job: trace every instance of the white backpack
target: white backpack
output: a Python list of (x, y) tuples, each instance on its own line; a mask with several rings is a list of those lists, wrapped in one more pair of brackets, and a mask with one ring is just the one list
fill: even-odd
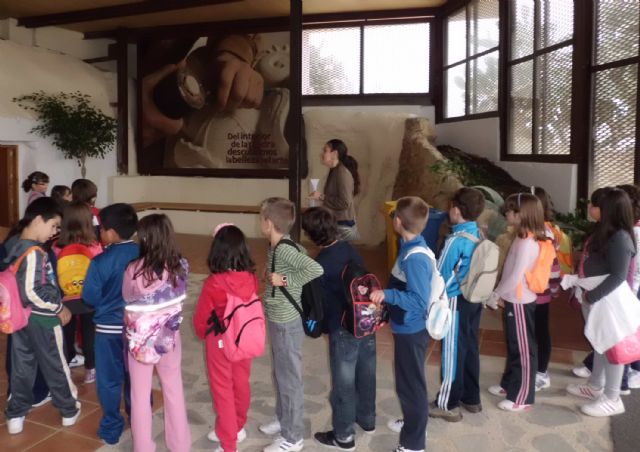
[[(417, 246), (409, 250), (403, 260), (405, 260), (411, 255), (417, 253), (426, 255), (431, 261), (433, 269), (431, 284), (430, 300), (427, 309), (427, 313), (426, 328), (432, 338), (436, 340), (441, 340), (450, 331), (452, 315), (446, 291), (446, 285), (444, 280), (437, 268), (437, 263), (434, 254), (428, 247)], [(406, 277), (404, 273), (400, 268), (398, 260), (390, 273), (397, 279), (406, 283)]]
[(488, 239), (480, 239), (468, 233), (462, 232), (458, 235), (472, 241), (476, 246), (472, 254), (468, 273), (464, 281), (459, 282), (460, 288), (463, 295), (466, 300), (471, 303), (479, 303), (487, 301), (495, 288), (498, 272), (500, 250), (498, 246)]

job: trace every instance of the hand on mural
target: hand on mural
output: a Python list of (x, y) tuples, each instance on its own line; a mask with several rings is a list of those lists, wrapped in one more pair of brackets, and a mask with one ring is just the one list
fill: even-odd
[(218, 68), (219, 72), (219, 81), (216, 94), (216, 106), (218, 110), (232, 111), (239, 107), (246, 108), (256, 108), (260, 106), (262, 102), (264, 87), (264, 82), (262, 76), (251, 67), (251, 65), (229, 52), (221, 52), (217, 57)]

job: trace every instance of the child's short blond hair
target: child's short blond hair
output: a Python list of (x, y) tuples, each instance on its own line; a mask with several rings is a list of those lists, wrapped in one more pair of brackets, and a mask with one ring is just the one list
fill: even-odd
[(273, 197), (265, 199), (261, 204), (261, 215), (262, 217), (271, 221), (278, 232), (284, 234), (288, 234), (295, 221), (295, 205), (290, 200), (278, 197)]
[(415, 196), (407, 196), (398, 199), (395, 214), (400, 220), (403, 228), (407, 231), (414, 234), (421, 234), (425, 227), (428, 219), (429, 208), (426, 202), (420, 198)]

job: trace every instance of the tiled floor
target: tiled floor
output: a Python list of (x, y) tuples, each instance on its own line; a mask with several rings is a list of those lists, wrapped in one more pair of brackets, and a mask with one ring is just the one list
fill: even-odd
[[(13, 451), (78, 452), (95, 450), (103, 446), (95, 434), (101, 414), (93, 384), (87, 385), (82, 384), (83, 368), (73, 370), (73, 377), (78, 386), (83, 411), (78, 424), (68, 429), (61, 429), (59, 413), (50, 403), (29, 413), (23, 434), (9, 436), (2, 420), (0, 427), (0, 451)], [(563, 298), (553, 303), (551, 325), (554, 348), (552, 355), (554, 373), (560, 368), (565, 372), (571, 364), (578, 361), (588, 347), (581, 334), (582, 326), (579, 314), (571, 309)], [(481, 325), (480, 348), (484, 363), (491, 363), (492, 375), (500, 368), (500, 357), (505, 357), (505, 347), (499, 312), (484, 311)], [(198, 413), (210, 413), (210, 400), (205, 383), (201, 390), (187, 397), (194, 436), (194, 450), (205, 450), (214, 446), (203, 437), (213, 422), (211, 415), (203, 415)], [(199, 282), (207, 272), (206, 258), (210, 244), (210, 237), (180, 235), (179, 240), (184, 254), (189, 260), (194, 276)], [(381, 331), (378, 338), (378, 365), (385, 368), (382, 386), (391, 392), (390, 397), (382, 402), (393, 405), (395, 410), (382, 408), (383, 413), (396, 410), (393, 400), (391, 382), (387, 381), (392, 354), (390, 331), (386, 329)], [(371, 272), (378, 274), (384, 283), (387, 278), (386, 255), (384, 246), (360, 249)], [(268, 361), (257, 363), (255, 373), (261, 373), (253, 388), (265, 393), (264, 398), (253, 402), (251, 410), (258, 409), (259, 413), (266, 412), (263, 405), (270, 404), (268, 385), (261, 380), (268, 380)], [(250, 248), (260, 272), (263, 267), (266, 255), (266, 240), (250, 240)], [(440, 343), (432, 342), (427, 360), (431, 374), (437, 371), (440, 360)], [(326, 384), (311, 395), (316, 399), (313, 406), (323, 403), (323, 409), (317, 408), (317, 416), (326, 411)], [(193, 391), (194, 381), (207, 380), (204, 375), (185, 377), (185, 386), (189, 385), (188, 391)], [(126, 433), (118, 450), (131, 450), (130, 434)], [(5, 394), (7, 379), (5, 373), (0, 371), (0, 394)], [(0, 335), (0, 362), (4, 361), (5, 337)], [(193, 363), (183, 361), (183, 370), (190, 376), (193, 369)], [(157, 409), (162, 405), (161, 393), (155, 390), (154, 402)], [(158, 410), (154, 420), (154, 428), (162, 428), (161, 416)], [(4, 410), (6, 403), (4, 397), (0, 397), (0, 409)], [(358, 450), (372, 450), (377, 448), (362, 445)], [(321, 346), (319, 341), (310, 341), (314, 348)], [(321, 377), (321, 381), (328, 380), (316, 372), (315, 378)], [(158, 435), (159, 449), (162, 442), (161, 435)], [(437, 377), (430, 379), (430, 391), (433, 382)], [(261, 450), (256, 446), (246, 450)], [(305, 357), (307, 352), (308, 340), (305, 344)], [(200, 411), (190, 408), (199, 405)], [(327, 372), (323, 367), (319, 372)], [(493, 450), (504, 450), (499, 447)]]

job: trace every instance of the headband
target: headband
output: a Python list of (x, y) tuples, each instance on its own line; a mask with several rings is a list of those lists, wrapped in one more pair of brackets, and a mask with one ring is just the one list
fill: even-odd
[(222, 229), (229, 226), (235, 226), (235, 224), (231, 223), (219, 223), (214, 229), (212, 236), (215, 237), (221, 229)]

